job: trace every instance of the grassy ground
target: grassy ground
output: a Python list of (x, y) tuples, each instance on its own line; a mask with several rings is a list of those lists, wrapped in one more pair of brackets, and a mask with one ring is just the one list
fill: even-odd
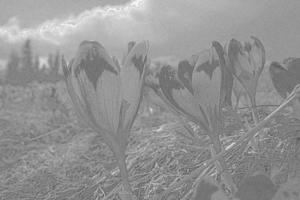
[[(50, 85), (34, 85), (26, 89), (10, 88), (7, 96), (3, 97), (0, 120), (0, 200), (29, 200), (34, 199), (47, 200), (118, 199), (118, 192), (120, 188), (120, 178), (116, 162), (109, 148), (102, 142), (101, 137), (78, 121), (73, 112), (63, 82), (54, 86), (58, 89), (60, 105), (51, 105), (43, 93)], [(185, 124), (185, 128), (172, 113), (153, 108), (155, 112), (151, 114), (147, 111), (146, 104), (143, 103), (133, 128), (127, 151), (127, 162), (132, 186), (139, 199), (153, 199), (179, 179), (189, 174), (200, 167), (202, 163), (211, 157), (208, 138), (191, 124)], [(245, 178), (258, 172), (262, 172), (270, 177), (274, 184), (279, 188), (275, 198), (280, 199), (294, 199), (299, 198), (300, 180), (300, 133), (300, 123), (290, 118), (289, 110), (286, 110), (263, 130), (264, 136), (259, 143), (259, 152), (247, 152), (243, 155), (237, 150), (227, 161), (236, 184), (240, 185)], [(257, 97), (259, 105), (273, 105), (279, 104), (281, 100), (273, 89), (265, 73), (259, 86)], [(237, 122), (226, 116), (226, 125), (222, 139), (224, 146), (228, 146), (243, 134)], [(196, 199), (195, 195), (196, 185), (193, 181), (187, 181), (169, 195), (169, 199)], [(262, 119), (276, 107), (262, 106), (260, 110)], [(240, 109), (240, 115), (251, 124), (252, 120), (247, 109)], [(216, 175), (213, 167), (209, 174)]]

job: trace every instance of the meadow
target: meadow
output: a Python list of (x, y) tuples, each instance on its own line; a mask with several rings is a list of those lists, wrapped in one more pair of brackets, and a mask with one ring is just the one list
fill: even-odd
[[(53, 82), (41, 81), (22, 86), (3, 84), (1, 88), (0, 132), (0, 200), (97, 200), (119, 199), (118, 194), (121, 187), (121, 180), (116, 160), (108, 146), (103, 142), (103, 138), (76, 117), (64, 80)], [(126, 153), (126, 159), (132, 190), (139, 200), (153, 200), (181, 179), (187, 177), (201, 167), (203, 163), (213, 157), (211, 153), (209, 139), (193, 123), (180, 121), (173, 112), (150, 101), (148, 91), (143, 89), (144, 96), (131, 132)], [(263, 136), (258, 142), (258, 149), (254, 153), (250, 150), (242, 154), (241, 149), (236, 149), (228, 155), (224, 156), (231, 170), (231, 174), (236, 185), (240, 185), (246, 178), (256, 174), (266, 174), (272, 181), (277, 196), (273, 199), (299, 199), (300, 181), (300, 122), (291, 117), (291, 109), (287, 108), (276, 117), (262, 129)], [(256, 98), (259, 116), (261, 121), (276, 108), (283, 100), (277, 93), (272, 84), (269, 73), (267, 64), (259, 80)], [(205, 187), (201, 188), (200, 179), (194, 177), (185, 181), (178, 187), (170, 192), (165, 199), (171, 200), (182, 199), (202, 199), (196, 194), (205, 191)], [(230, 114), (224, 113), (225, 125), (221, 141), (225, 148), (231, 146), (241, 135), (245, 134), (240, 125)], [(250, 127), (255, 125), (245, 100), (241, 99), (238, 110), (238, 114), (246, 125)], [(203, 170), (206, 177), (215, 177), (211, 180), (218, 180), (216, 168), (213, 164), (209, 169)], [(225, 199), (226, 195), (213, 198)]]

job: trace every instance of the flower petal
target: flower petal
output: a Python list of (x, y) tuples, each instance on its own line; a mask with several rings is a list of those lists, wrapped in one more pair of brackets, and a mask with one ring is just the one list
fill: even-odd
[(222, 46), (219, 42), (215, 41), (213, 41), (212, 44), (216, 51), (216, 52), (218, 55), (220, 62), (222, 74), (221, 94), (221, 103), (222, 107), (224, 105), (232, 106), (232, 99), (233, 83), (234, 79), (233, 76), (232, 71), (230, 68), (231, 66), (228, 59), (227, 55)]
[(71, 81), (71, 68), (73, 61), (73, 60), (70, 62), (69, 67), (63, 57), (62, 59), (62, 65), (65, 78), (66, 82), (67, 89), (73, 103), (73, 108), (75, 109), (77, 116), (78, 114), (79, 119), (84, 121), (84, 122), (92, 127), (96, 127), (89, 118), (84, 111), (85, 110), (84, 108), (86, 107), (83, 100), (82, 99), (80, 94), (80, 90), (76, 87), (78, 85), (74, 85), (76, 89), (77, 90), (75, 90)]
[(121, 112), (125, 112), (124, 117), (121, 122), (123, 124), (118, 127), (122, 129), (122, 131), (128, 131), (131, 127), (136, 116), (139, 106), (141, 99), (141, 93), (145, 75), (146, 69), (145, 70), (147, 60), (147, 56), (149, 49), (149, 44), (147, 41), (145, 41), (138, 43), (133, 46), (125, 59), (123, 68), (121, 70), (121, 77), (122, 97), (123, 105), (128, 108)]
[(189, 65), (195, 66), (196, 63), (199, 57), (199, 55), (195, 54), (191, 56), (188, 62), (191, 64)]
[(254, 99), (255, 94), (258, 80), (261, 73), (264, 67), (265, 63), (265, 51), (263, 46), (260, 40), (253, 36), (251, 36), (252, 42), (245, 42), (243, 46), (239, 41), (233, 39), (229, 42), (228, 49), (228, 55), (230, 62), (232, 66), (233, 72), (236, 77), (241, 83), (249, 95), (251, 99)]
[(216, 117), (219, 117), (220, 106), (221, 96), (221, 89), (222, 75), (221, 68), (219, 60), (217, 53), (213, 47), (209, 50), (205, 50), (200, 53), (199, 57), (194, 69), (193, 73), (192, 82), (194, 93), (194, 95), (208, 119), (206, 123), (211, 130), (216, 128), (213, 124), (215, 123)]
[(87, 115), (93, 117), (99, 127), (114, 133), (117, 129), (119, 122), (120, 98), (120, 82), (119, 69), (105, 50), (98, 42), (90, 41), (85, 41), (80, 44), (76, 58), (73, 64), (72, 85), (77, 87), (86, 106), (85, 111)]
[(287, 68), (290, 74), (294, 75), (297, 80), (300, 80), (300, 58), (296, 58), (294, 59), (287, 64)]
[(255, 70), (252, 65), (250, 65), (248, 53), (243, 50), (243, 48), (242, 44), (238, 41), (234, 39), (232, 39), (229, 44), (228, 49), (228, 56), (233, 68), (233, 71), (237, 77), (241, 77), (242, 79), (249, 80), (252, 78), (252, 72), (255, 71)]
[[(191, 64), (188, 60), (182, 60), (184, 61), (180, 61), (178, 65), (178, 78), (186, 89), (188, 89), (191, 94), (193, 94), (192, 81), (192, 76), (193, 72), (195, 63), (197, 63), (193, 60)], [(190, 65), (193, 64), (194, 64), (194, 65)]]
[(270, 76), (275, 89), (277, 89), (276, 90), (282, 98), (286, 98), (289, 93), (291, 93), (297, 83), (297, 80), (290, 76), (288, 70), (283, 67), (278, 63), (276, 62), (272, 62), (269, 69)]
[[(159, 76), (159, 81), (162, 92), (167, 104), (176, 112), (182, 114), (189, 119), (196, 123), (201, 124), (206, 129), (206, 124), (202, 124), (206, 119), (204, 114), (196, 100), (190, 90), (190, 89), (186, 88), (183, 83), (179, 80), (178, 76), (182, 76), (181, 80), (186, 76), (177, 74), (177, 70), (170, 65), (162, 66)], [(190, 69), (182, 69), (181, 72), (189, 72)], [(181, 67), (191, 67), (188, 65), (181, 65)]]
[(251, 38), (253, 41), (251, 45), (251, 49), (249, 53), (251, 56), (253, 64), (254, 62), (253, 66), (256, 67), (255, 71), (257, 72), (263, 68), (264, 68), (265, 62), (265, 50), (263, 45), (261, 41), (257, 38), (253, 36), (251, 36)]

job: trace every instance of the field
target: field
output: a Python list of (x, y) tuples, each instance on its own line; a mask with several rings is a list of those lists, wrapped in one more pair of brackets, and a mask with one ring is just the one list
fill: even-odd
[[(33, 83), (25, 88), (13, 86), (2, 86), (1, 97), (0, 126), (0, 200), (75, 200), (118, 199), (118, 192), (121, 186), (119, 172), (114, 156), (99, 135), (78, 121), (72, 107), (64, 82), (55, 83)], [(149, 103), (144, 99), (133, 127), (127, 152), (127, 165), (129, 170), (132, 187), (139, 200), (154, 199), (181, 178), (187, 176), (200, 167), (203, 162), (211, 158), (209, 140), (194, 125), (189, 123), (183, 124), (173, 113), (154, 105), (149, 109)], [(226, 160), (232, 169), (232, 175), (237, 186), (247, 177), (256, 173), (263, 173), (269, 175), (276, 187), (276, 199), (299, 199), (300, 181), (300, 122), (291, 118), (290, 109), (286, 109), (264, 128), (262, 136), (258, 142), (259, 152), (246, 152), (245, 156), (240, 156), (239, 148)], [(261, 120), (269, 114), (279, 105), (282, 100), (273, 88), (266, 67), (260, 79), (257, 97)], [(224, 115), (226, 123), (222, 140), (224, 146), (229, 146), (244, 133), (238, 123), (228, 115)], [(188, 180), (169, 194), (167, 200), (184, 199), (198, 199), (195, 190), (202, 190), (195, 187), (194, 180)], [(253, 121), (244, 101), (240, 104), (239, 114), (248, 126), (253, 126)], [(56, 88), (57, 97), (51, 96), (51, 88)], [(216, 168), (212, 167), (208, 174), (215, 176)]]

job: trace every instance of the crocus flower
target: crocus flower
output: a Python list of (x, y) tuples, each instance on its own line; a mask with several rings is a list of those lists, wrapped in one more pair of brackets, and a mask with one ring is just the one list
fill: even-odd
[[(280, 63), (276, 62), (272, 62), (269, 69), (270, 76), (275, 89), (282, 98), (286, 98), (293, 90), (297, 84), (300, 84), (300, 60), (299, 58), (291, 61), (287, 63), (286, 67), (283, 67)], [(296, 99), (293, 103), (292, 107), (293, 107), (294, 118), (295, 117), (300, 120), (300, 104), (299, 99)]]
[(116, 58), (111, 58), (102, 45), (95, 41), (83, 41), (80, 45), (76, 56), (67, 67), (63, 60), (64, 65), (63, 69), (66, 80), (67, 87), (76, 112), (82, 120), (97, 132), (103, 136), (104, 140), (111, 148), (118, 161), (121, 175), (123, 180), (123, 184), (126, 191), (131, 192), (130, 184), (129, 184), (125, 161), (125, 153), (128, 137), (139, 107), (141, 99), (141, 93), (143, 85), (145, 72), (145, 67), (147, 60), (147, 55), (149, 48), (148, 42), (141, 42), (133, 45), (129, 51), (121, 67)]
[[(224, 101), (228, 91), (224, 89), (224, 84), (228, 82), (225, 75), (225, 62), (223, 47), (217, 42), (213, 42), (211, 48), (203, 51), (198, 54), (193, 56), (189, 59), (180, 61), (177, 67), (167, 65), (162, 67), (159, 76), (160, 87), (167, 104), (174, 110), (200, 126), (210, 138), (213, 144), (214, 150), (218, 154), (222, 149), (219, 137), (221, 130), (221, 106)], [(233, 186), (233, 182), (229, 174), (224, 173), (225, 177), (230, 185)], [(223, 169), (227, 169), (225, 161), (221, 158), (220, 162)]]
[(296, 85), (300, 82), (300, 80), (297, 80), (297, 77), (287, 69), (277, 62), (272, 62), (269, 68), (269, 71), (272, 82), (274, 87), (278, 93), (282, 98), (285, 98), (291, 93), (295, 86)]
[(215, 42), (214, 45), (209, 49), (203, 51), (198, 54), (193, 56), (189, 59), (180, 61), (177, 68), (167, 65), (162, 67), (159, 78), (160, 87), (164, 95), (165, 99), (167, 99), (169, 105), (182, 114), (201, 126), (205, 130), (211, 132), (215, 132), (215, 122), (219, 120), (221, 98), (223, 90), (221, 90), (222, 74), (223, 69), (221, 67), (218, 54), (215, 48), (220, 48)]
[(234, 75), (244, 88), (249, 96), (252, 107), (256, 108), (256, 101), (255, 99), (257, 86), (260, 75), (263, 70), (265, 63), (265, 50), (263, 45), (259, 39), (253, 36), (251, 37), (252, 41), (250, 42), (246, 42), (243, 44), (237, 40), (233, 39), (229, 42), (228, 49), (228, 57), (231, 64), (231, 69)]

